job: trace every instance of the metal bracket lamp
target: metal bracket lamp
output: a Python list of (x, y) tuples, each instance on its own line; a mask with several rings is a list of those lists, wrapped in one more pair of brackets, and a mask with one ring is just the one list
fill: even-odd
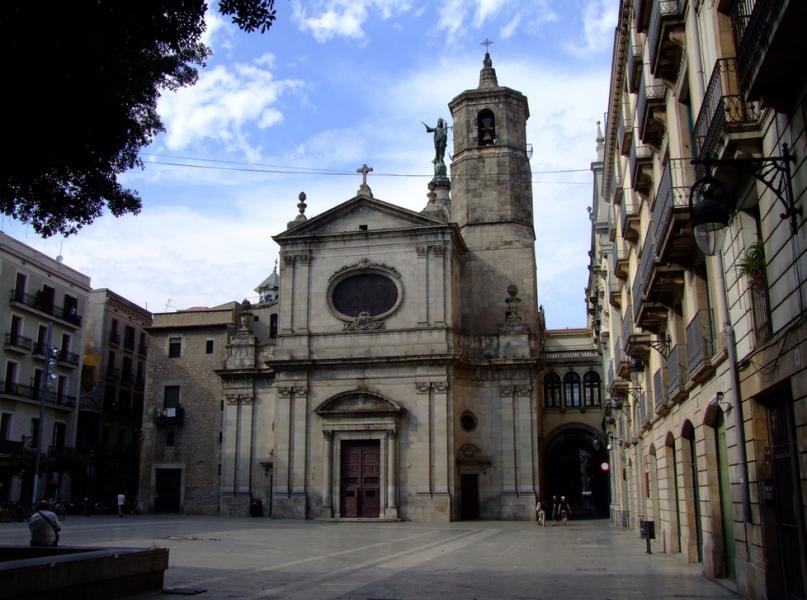
[(800, 210), (796, 205), (793, 196), (790, 163), (796, 161), (787, 144), (782, 144), (782, 156), (760, 158), (710, 159), (693, 159), (690, 164), (706, 166), (707, 174), (695, 181), (690, 190), (689, 199), (689, 210), (696, 243), (703, 253), (709, 256), (715, 255), (722, 247), (726, 228), (729, 222), (734, 203), (729, 201), (727, 191), (721, 182), (711, 174), (711, 168), (722, 166), (729, 167), (754, 178), (765, 185), (784, 206), (784, 212), (779, 216), (783, 219), (789, 219), (792, 235), (797, 234)]

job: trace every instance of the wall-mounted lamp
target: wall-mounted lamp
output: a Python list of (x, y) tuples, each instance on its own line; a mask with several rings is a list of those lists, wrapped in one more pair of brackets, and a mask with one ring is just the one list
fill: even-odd
[(704, 254), (713, 256), (720, 250), (735, 202), (728, 197), (728, 192), (718, 179), (711, 175), (711, 168), (721, 166), (729, 167), (754, 178), (764, 184), (784, 206), (785, 211), (779, 216), (783, 219), (789, 219), (792, 235), (797, 233), (800, 211), (793, 198), (790, 164), (796, 159), (791, 155), (787, 144), (782, 144), (782, 155), (773, 157), (737, 159), (712, 159), (692, 160), (690, 164), (704, 166), (707, 174), (695, 181), (690, 190), (689, 201), (690, 218), (692, 223), (696, 243)]
[(717, 391), (715, 396), (710, 402), (711, 405), (716, 405), (722, 410), (724, 414), (728, 414), (733, 408), (732, 404), (728, 401), (724, 399), (724, 395), (722, 391)]

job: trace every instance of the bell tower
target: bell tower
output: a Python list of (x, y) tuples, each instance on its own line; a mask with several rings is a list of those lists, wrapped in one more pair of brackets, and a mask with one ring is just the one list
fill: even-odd
[(462, 291), (463, 331), (472, 335), (492, 335), (497, 334), (505, 315), (505, 301), (510, 285), (517, 285), (523, 322), (535, 335), (538, 322), (531, 175), (526, 139), (526, 121), (530, 115), (526, 97), (518, 91), (499, 85), (490, 55), (486, 52), (477, 88), (462, 92), (449, 103), (454, 128), (453, 159), (451, 164), (452, 218), (459, 226), (470, 253), (463, 265)]

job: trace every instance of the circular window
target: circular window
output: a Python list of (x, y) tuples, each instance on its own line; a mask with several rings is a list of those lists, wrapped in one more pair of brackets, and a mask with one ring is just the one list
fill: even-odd
[(378, 316), (388, 312), (395, 307), (399, 296), (398, 288), (393, 280), (386, 276), (379, 273), (360, 273), (341, 280), (334, 286), (331, 297), (333, 306), (339, 313), (351, 317), (357, 317), (361, 313), (367, 313), (371, 316)]
[(460, 418), (460, 423), (464, 431), (469, 432), (474, 431), (477, 426), (477, 420), (474, 414), (466, 411)]

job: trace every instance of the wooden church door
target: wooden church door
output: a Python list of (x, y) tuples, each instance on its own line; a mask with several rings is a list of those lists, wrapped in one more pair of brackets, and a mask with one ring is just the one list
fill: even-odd
[(380, 445), (378, 440), (344, 440), (341, 447), (341, 461), (340, 512), (341, 517), (378, 518), (380, 513)]

